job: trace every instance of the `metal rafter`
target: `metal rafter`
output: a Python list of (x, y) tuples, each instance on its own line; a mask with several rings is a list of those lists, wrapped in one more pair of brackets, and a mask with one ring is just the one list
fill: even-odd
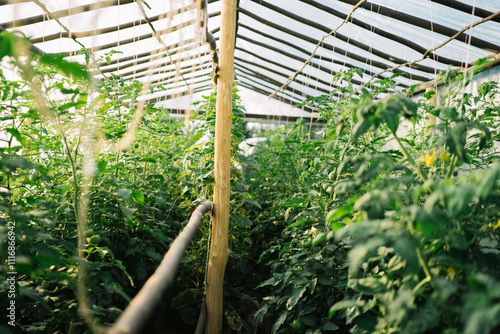
[[(93, 30), (78, 32), (71, 32), (71, 36), (67, 31), (59, 32), (53, 34), (47, 35), (40, 37), (31, 39), (31, 43), (38, 43), (45, 42), (61, 38), (70, 38), (73, 36), (77, 38), (87, 37), (113, 32), (120, 31), (129, 28), (133, 28), (142, 25), (146, 23), (144, 19), (141, 19), (130, 22), (116, 26), (105, 28)], [(157, 15), (149, 17), (151, 22), (155, 22), (161, 19), (166, 19), (174, 15), (187, 12), (195, 8), (193, 4), (171, 11)]]
[[(102, 1), (95, 3), (87, 5), (79, 6), (72, 7), (67, 9), (51, 12), (55, 17), (60, 18), (81, 13), (91, 11), (96, 9), (128, 4), (135, 2), (135, 0), (110, 0), (106, 1)], [(42, 14), (22, 19), (18, 19), (11, 22), (4, 23), (0, 25), (1, 26), (6, 29), (28, 25), (42, 22), (46, 21), (46, 15)], [(5, 1), (0, 5), (6, 5), (12, 3), (12, 1)], [(27, 1), (20, 1), (23, 2), (31, 2), (32, 0)]]

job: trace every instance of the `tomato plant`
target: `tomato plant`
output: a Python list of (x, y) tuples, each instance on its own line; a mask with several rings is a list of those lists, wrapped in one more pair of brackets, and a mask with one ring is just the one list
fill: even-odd
[[(488, 333), (498, 330), (498, 295), (487, 287), (498, 283), (498, 198), (499, 193), (498, 134), (498, 83), (490, 82), (479, 86), (477, 95), (459, 93), (470, 80), (451, 70), (440, 74), (449, 87), (439, 106), (424, 103), (430, 92), (419, 103), (400, 94), (377, 96), (391, 86), (389, 81), (381, 82), (382, 88), (371, 91), (364, 89), (356, 96), (350, 83), (354, 70), (337, 77), (344, 85), (332, 94), (304, 102), (322, 110), (321, 115), (328, 122), (315, 139), (300, 130), (301, 125), (269, 133), (270, 145), (253, 157), (258, 163), (279, 160), (281, 176), (263, 168), (259, 171), (269, 183), (259, 179), (258, 186), (278, 189), (276, 197), (272, 200), (263, 193), (261, 199), (274, 205), (272, 220), (284, 230), (262, 255), (272, 273), (259, 286), (271, 293), (254, 318), (257, 324), (269, 317), (274, 318), (273, 333), (293, 332), (286, 324), (300, 320), (310, 333), (338, 332), (365, 333), (403, 332), (408, 333), (441, 332)], [(438, 119), (435, 125), (428, 120), (434, 117)]]

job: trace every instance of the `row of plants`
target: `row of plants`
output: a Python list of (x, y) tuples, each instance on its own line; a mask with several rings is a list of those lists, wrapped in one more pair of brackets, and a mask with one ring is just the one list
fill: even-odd
[(378, 82), (378, 89), (355, 91), (350, 80), (358, 73), (355, 69), (336, 75), (338, 87), (329, 94), (303, 102), (319, 110), (326, 125), (315, 135), (310, 134), (302, 122), (267, 133), (266, 142), (253, 157), (257, 163), (249, 172), (250, 190), (263, 208), (254, 218), (259, 224), (275, 232), (276, 238), (263, 240), (267, 247), (259, 261), (269, 268), (270, 276), (258, 285), (267, 295), (262, 306), (254, 317), (255, 325), (271, 321), (270, 333), (494, 333), (500, 329), (500, 296), (496, 287), (500, 281), (499, 245), (500, 229), (500, 164), (498, 160), (500, 93), (498, 82), (486, 82), (478, 86), (478, 94), (460, 93), (473, 77), (471, 71), (464, 78), (462, 73), (450, 70), (440, 74), (446, 86), (440, 92), (441, 102), (435, 106), (428, 102), (436, 92), (428, 92), (417, 101), (397, 93), (379, 97), (383, 92), (394, 87), (393, 78)]
[[(136, 102), (145, 87), (138, 81), (126, 81), (114, 74), (93, 81), (88, 68), (113, 56), (113, 52), (99, 59), (85, 50), (88, 66), (67, 62), (60, 56), (38, 55), (31, 52), (25, 39), (15, 34), (4, 32), (0, 36), (0, 59), (10, 66), (9, 73), (0, 72), (0, 132), (5, 134), (0, 147), (0, 238), (2, 245), (7, 245), (10, 224), (15, 224), (16, 316), (15, 326), (7, 325), (3, 317), (0, 326), (1, 333), (91, 333), (92, 329), (82, 316), (88, 306), (91, 321), (104, 326), (112, 324), (156, 268), (171, 243), (187, 222), (191, 211), (201, 202), (212, 197), (213, 171), (213, 144), (216, 94), (205, 96), (188, 127), (180, 120), (173, 120), (164, 109), (145, 105), (132, 142), (117, 149), (118, 144), (130, 133), (139, 112)], [(204, 293), (205, 272), (210, 224), (207, 216), (182, 262), (174, 287), (163, 297), (156, 312), (144, 331), (178, 333), (194, 331)], [(228, 266), (226, 297), (227, 330), (248, 328), (249, 319), (244, 319), (243, 309), (251, 312), (257, 308), (255, 298), (245, 293), (250, 289), (244, 287), (243, 277), (252, 275), (253, 262), (248, 260), (255, 240), (248, 234), (253, 222), (245, 214), (248, 207), (259, 206), (249, 193), (239, 168), (233, 168), (230, 243), (232, 250)], [(245, 136), (241, 118), (243, 111), (235, 88), (234, 97), (233, 135), (234, 165), (253, 164), (253, 160), (238, 153), (237, 145)], [(8, 306), (9, 283), (3, 280), (0, 284), (0, 307), (5, 310)], [(0, 252), (2, 276), (10, 271), (7, 266), (8, 248), (2, 246)], [(150, 87), (155, 91), (162, 87)]]

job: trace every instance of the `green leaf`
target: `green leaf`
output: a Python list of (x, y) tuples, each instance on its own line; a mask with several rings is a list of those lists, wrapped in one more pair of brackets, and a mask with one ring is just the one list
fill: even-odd
[(339, 329), (339, 327), (335, 324), (331, 322), (327, 322), (323, 325), (322, 329), (326, 331), (335, 331)]
[(98, 167), (99, 172), (105, 172), (107, 164), (107, 161), (103, 160), (99, 160), (97, 165)]
[(272, 277), (260, 283), (255, 289), (261, 288), (262, 287), (267, 286), (269, 285), (274, 286), (278, 285), (281, 281), (280, 279), (278, 280), (273, 277)]
[(121, 208), (123, 212), (127, 217), (131, 217), (137, 209), (129, 208), (125, 206), (121, 206)]
[(237, 155), (237, 158), (243, 163), (252, 166), (257, 164), (257, 161), (250, 157), (249, 157), (242, 155)]
[(370, 129), (371, 125), (371, 123), (369, 119), (365, 117), (362, 117), (359, 122), (355, 125), (352, 133), (352, 137), (355, 142), (361, 135), (362, 135)]
[(312, 315), (306, 315), (308, 316), (303, 316), (300, 318), (303, 322), (306, 325), (311, 327), (316, 326), (316, 325), (318, 318), (316, 316)]
[(247, 227), (247, 228), (252, 226), (253, 222), (249, 219), (245, 217), (232, 217), (231, 215), (230, 220), (239, 225), (243, 227)]
[(117, 196), (117, 197), (123, 200), (127, 199), (131, 194), (132, 192), (132, 190), (125, 188), (120, 188), (116, 190)]
[(341, 219), (343, 217), (347, 215), (352, 214), (353, 210), (353, 205), (349, 203), (341, 207), (332, 210), (327, 214), (326, 218), (326, 222), (330, 222)]
[(310, 220), (307, 218), (303, 219), (302, 219), (294, 223), (287, 226), (287, 228), (291, 228), (299, 226), (305, 223)]
[(498, 163), (486, 171), (481, 175), (481, 179), (478, 187), (477, 188), (477, 195), (483, 200), (489, 197), (494, 188), (496, 184), (498, 179), (500, 179), (500, 163)]
[(205, 130), (199, 130), (194, 136), (192, 139), (194, 143), (195, 142), (199, 140), (199, 139), (203, 137), (204, 133)]
[(315, 246), (321, 243), (326, 240), (327, 233), (325, 232), (323, 232), (318, 234), (313, 238), (312, 243), (312, 245)]
[(87, 73), (84, 66), (78, 63), (74, 62), (69, 62), (64, 59), (64, 55), (56, 55), (44, 53), (40, 58), (41, 62), (47, 65), (51, 65), (58, 68), (62, 71), (68, 76), (73, 76), (81, 78), (87, 78)]
[(309, 279), (308, 285), (310, 294), (313, 294), (316, 286), (317, 284), (317, 277), (314, 278), (310, 280)]
[(328, 318), (330, 319), (334, 316), (336, 312), (347, 309), (353, 307), (355, 307), (357, 304), (358, 303), (354, 300), (343, 300), (339, 302), (338, 302), (331, 306), (330, 310), (329, 308)]
[(162, 261), (163, 257), (157, 252), (156, 251), (153, 247), (147, 247), (145, 250), (145, 252), (150, 258), (159, 263), (160, 262)]
[(274, 323), (272, 328), (271, 331), (272, 334), (276, 334), (279, 329), (284, 322), (285, 322), (288, 315), (288, 312), (283, 312), (278, 318), (275, 323)]
[(138, 204), (143, 205), (144, 205), (145, 199), (145, 198), (142, 192), (134, 190), (135, 191), (131, 192), (130, 196), (136, 200)]
[(144, 162), (157, 163), (157, 161), (152, 157), (144, 157), (139, 160), (140, 162)]
[(295, 289), (291, 292), (291, 296), (288, 299), (286, 303), (286, 307), (289, 311), (293, 309), (293, 308), (297, 303), (299, 301), (306, 289), (308, 287), (304, 286), (296, 289)]
[(8, 128), (3, 130), (9, 133), (15, 138), (16, 138), (23, 146), (25, 142), (24, 138), (18, 130), (13, 128)]
[(243, 202), (244, 201), (259, 208), (259, 209), (263, 209), (262, 208), (256, 200), (249, 198), (243, 198)]
[(473, 311), (471, 315), (468, 315), (468, 319), (465, 327), (464, 334), (487, 334), (491, 333), (494, 328), (500, 324), (500, 303), (488, 308), (479, 308)]
[(0, 60), (5, 56), (10, 56), (15, 57), (19, 56), (19, 51), (25, 50), (29, 50), (29, 45), (28, 40), (19, 36), (21, 34), (7, 31), (3, 31), (0, 35)]

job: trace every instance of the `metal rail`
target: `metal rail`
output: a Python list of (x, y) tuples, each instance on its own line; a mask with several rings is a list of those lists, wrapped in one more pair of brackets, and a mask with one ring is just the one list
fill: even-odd
[(205, 201), (196, 208), (191, 217), (187, 225), (174, 241), (156, 271), (147, 281), (139, 292), (133, 299), (114, 325), (107, 331), (107, 334), (133, 334), (138, 333), (144, 323), (151, 315), (157, 304), (160, 300), (164, 292), (173, 284), (176, 272), (182, 258), (186, 249), (200, 226), (201, 220), (205, 213), (210, 212), (213, 208), (213, 204), (209, 201)]

